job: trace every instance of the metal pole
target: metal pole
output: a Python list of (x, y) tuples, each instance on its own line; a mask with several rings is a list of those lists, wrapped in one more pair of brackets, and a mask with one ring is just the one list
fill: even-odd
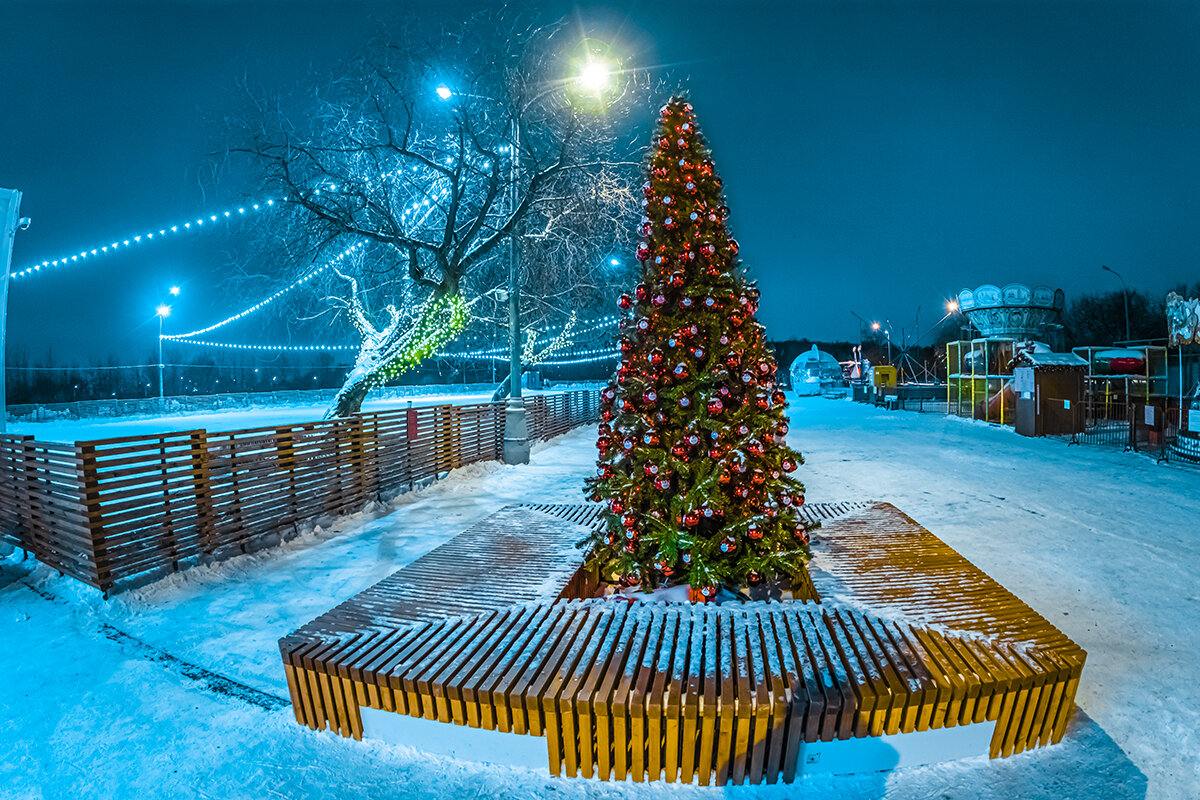
[(164, 373), (163, 350), (163, 315), (158, 313), (159, 324), (158, 355), (159, 389), (160, 408), (162, 407), (164, 399)]
[[(509, 317), (510, 339), (510, 395), (506, 406), (504, 448), (504, 462), (508, 464), (529, 463), (530, 446), (528, 439), (528, 427), (521, 385), (521, 334), (519, 324), (519, 251), (515, 225), (510, 233)], [(519, 158), (520, 136), (518, 120), (514, 113), (512, 124), (512, 143), (510, 202), (510, 214), (516, 214), (518, 202)]]
[(1124, 306), (1126, 335), (1126, 343), (1128, 343), (1131, 339), (1128, 297), (1128, 292), (1126, 283), (1121, 275), (1116, 271), (1106, 265), (1102, 265), (1102, 269), (1108, 271), (1118, 277), (1122, 285)]
[(0, 189), (0, 259), (3, 263), (3, 276), (0, 285), (0, 433), (6, 432), (6, 417), (7, 419), (5, 357), (7, 322), (7, 307), (8, 289), (11, 272), (11, 258), (16, 229), (28, 226), (28, 221), (23, 219), (19, 215), (21, 192), (17, 190)]

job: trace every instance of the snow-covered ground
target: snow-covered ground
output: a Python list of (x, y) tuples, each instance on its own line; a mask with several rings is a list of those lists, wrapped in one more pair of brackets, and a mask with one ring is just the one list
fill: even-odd
[[(9, 422), (8, 433), (34, 436), (38, 441), (69, 442), (176, 431), (199, 430), (216, 432), (304, 423), (320, 420), (329, 406), (329, 402), (321, 402), (240, 408), (218, 411), (196, 411), (167, 414), (75, 419), (69, 418), (45, 421), (22, 420)], [(410, 401), (414, 407), (448, 404), (461, 405), (490, 402), (491, 393), (459, 393), (447, 392), (369, 399), (363, 403), (362, 411), (369, 412), (407, 407)], [(552, 394), (580, 388), (570, 384), (565, 389), (525, 390), (525, 395)]]
[(296, 726), (289, 709), (269, 711), (220, 694), (105, 633), (107, 624), (178, 657), (271, 694), (287, 697), (275, 639), (451, 537), (502, 503), (527, 500), (579, 502), (581, 479), (594, 468), (594, 430), (588, 427), (537, 448), (530, 466), (472, 465), (434, 486), (326, 525), (279, 548), (185, 573), (110, 600), (33, 562), (0, 560), (0, 797), (208, 798), (576, 797), (957, 798), (1200, 798), (1200, 625), (1200, 474), (1114, 451), (1018, 437), (1008, 430), (939, 415), (884, 411), (844, 401), (805, 398), (794, 401), (791, 440), (807, 457), (801, 473), (811, 501), (871, 498), (895, 503), (1053, 621), (1089, 652), (1078, 696), (1079, 711), (1061, 745), (995, 761), (980, 759), (858, 776), (814, 776), (791, 786), (708, 789), (554, 779), (540, 772), (446, 760), (412, 748), (348, 740)]

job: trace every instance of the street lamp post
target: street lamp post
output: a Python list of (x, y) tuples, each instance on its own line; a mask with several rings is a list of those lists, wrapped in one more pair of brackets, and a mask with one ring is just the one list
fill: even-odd
[[(524, 464), (529, 462), (530, 447), (526, 412), (522, 395), (521, 374), (521, 336), (519, 322), (519, 294), (520, 290), (518, 241), (515, 233), (509, 237), (510, 254), (509, 287), (510, 391), (505, 414), (504, 459), (505, 464)], [(519, 168), (520, 128), (515, 113), (512, 120), (511, 145), (510, 214), (515, 214), (517, 208)]]
[[(503, 458), (506, 464), (528, 463), (530, 451), (527, 417), (522, 394), (521, 376), (522, 368), (521, 358), (519, 244), (515, 230), (509, 234), (510, 258), (508, 299), (510, 350), (509, 398), (506, 404)], [(600, 94), (606, 90), (611, 80), (612, 70), (610, 65), (600, 60), (589, 58), (574, 79), (587, 91)], [(510, 179), (509, 214), (515, 214), (519, 203), (518, 184), (520, 172), (520, 135), (519, 116), (514, 112), (510, 135)], [(447, 101), (459, 94), (447, 86), (439, 85), (435, 90), (439, 99)], [(552, 86), (529, 100), (525, 107), (555, 90), (558, 86)], [(496, 101), (486, 96), (465, 94), (485, 99)]]
[(163, 356), (163, 323), (166, 317), (169, 316), (171, 309), (169, 305), (161, 304), (156, 309), (156, 314), (159, 323), (158, 352), (159, 393), (160, 407), (163, 405), (165, 397), (164, 386), (164, 374), (165, 366)]
[(0, 269), (0, 328), (0, 434), (6, 431), (5, 360), (8, 285), (11, 272), (11, 254), (16, 231), (26, 229), (30, 223), (29, 218), (21, 217), (19, 212), (22, 193), (14, 189), (0, 189)]
[(1126, 284), (1122, 276), (1116, 271), (1106, 265), (1102, 265), (1102, 269), (1111, 273), (1118, 277), (1122, 285), (1124, 305), (1126, 337), (1126, 344), (1131, 340), (1129, 311), (1128, 296), (1128, 292)]

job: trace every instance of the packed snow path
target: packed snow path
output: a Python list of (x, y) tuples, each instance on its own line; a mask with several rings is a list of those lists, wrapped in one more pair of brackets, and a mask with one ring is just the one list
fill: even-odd
[(664, 791), (684, 797), (959, 798), (1192, 798), (1200, 796), (1200, 688), (1193, 679), (1199, 660), (1200, 472), (1164, 466), (1131, 454), (1019, 437), (1010, 431), (938, 415), (883, 411), (847, 402), (807, 398), (794, 402), (791, 440), (807, 457), (800, 473), (812, 501), (869, 498), (893, 502), (1055, 623), (1089, 652), (1078, 697), (1080, 710), (1062, 744), (1002, 760), (976, 760), (869, 775), (809, 778), (791, 786), (722, 789), (609, 784), (548, 778), (536, 772), (445, 760), (408, 748), (348, 740), (297, 726), (289, 709), (273, 710), (212, 688), (212, 683), (105, 632), (108, 625), (178, 659), (271, 696), (287, 697), (275, 639), (387, 575), (507, 502), (578, 502), (580, 482), (594, 467), (594, 430), (587, 427), (536, 449), (530, 466), (473, 465), (433, 487), (399, 498), (396, 504), (337, 521), (274, 550), (191, 571), (106, 602), (95, 592), (40, 565), (11, 558), (0, 563), (0, 753), (0, 782), (5, 797), (434, 797), (661, 797)]

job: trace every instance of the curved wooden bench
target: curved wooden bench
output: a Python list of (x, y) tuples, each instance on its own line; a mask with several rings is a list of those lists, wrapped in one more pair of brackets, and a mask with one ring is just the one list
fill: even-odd
[[(1085, 653), (1056, 629), (950, 548), (889, 504), (813, 505), (806, 513), (823, 521), (814, 580), (823, 597), (844, 596), (868, 611), (815, 603), (754, 603), (710, 607), (564, 599), (562, 590), (578, 578), (579, 552), (564, 549), (597, 523), (596, 506), (508, 507), (280, 642), (298, 721), (361, 738), (361, 707), (505, 732), (545, 736), (550, 772), (570, 776), (736, 783), (795, 779), (802, 745), (992, 722), (992, 757), (1060, 740), (1070, 715)], [(486, 580), (478, 585), (464, 579), (464, 566), (471, 558), (486, 560)], [(425, 596), (434, 579), (459, 594)]]

